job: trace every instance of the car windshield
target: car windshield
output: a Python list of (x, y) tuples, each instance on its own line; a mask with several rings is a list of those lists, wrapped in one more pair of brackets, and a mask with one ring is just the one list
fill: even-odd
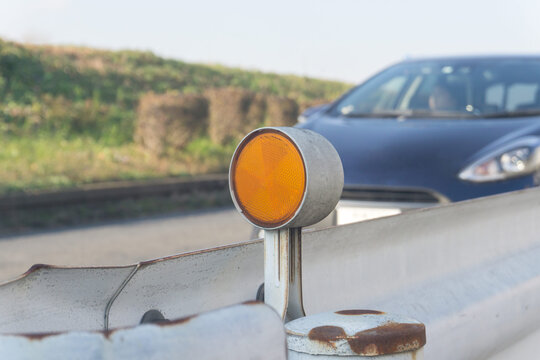
[(333, 114), (354, 117), (396, 117), (400, 116), (460, 118), (465, 117), (506, 117), (535, 115), (540, 114), (540, 59), (508, 59), (500, 58), (488, 60), (440, 60), (403, 63), (392, 67), (375, 76), (343, 97), (332, 109)]

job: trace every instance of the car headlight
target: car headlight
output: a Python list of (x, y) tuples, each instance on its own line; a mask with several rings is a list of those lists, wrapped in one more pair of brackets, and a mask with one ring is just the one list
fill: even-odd
[(534, 137), (526, 137), (513, 142), (496, 151), (491, 152), (467, 167), (459, 173), (459, 178), (463, 180), (474, 182), (484, 182), (501, 180), (526, 175), (532, 173), (540, 168), (540, 138)]

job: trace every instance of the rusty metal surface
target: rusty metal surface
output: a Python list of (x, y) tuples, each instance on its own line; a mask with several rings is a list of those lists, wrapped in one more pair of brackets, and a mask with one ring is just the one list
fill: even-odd
[(286, 360), (285, 335), (281, 320), (274, 311), (262, 303), (234, 306), (161, 324), (150, 324), (104, 332), (75, 332), (22, 335), (0, 335), (0, 359), (28, 360), (38, 359), (47, 360), (68, 360), (77, 359), (81, 360), (148, 359), (240, 359), (263, 359)]
[(217, 308), (237, 303), (255, 299), (258, 288), (263, 281), (263, 250), (261, 240), (238, 245), (226, 246), (220, 248), (189, 253), (141, 263), (139, 268), (117, 297), (110, 307), (109, 322), (109, 327), (131, 326), (137, 323), (144, 312), (151, 309), (156, 309), (162, 312), (166, 318), (176, 318)]
[[(389, 355), (383, 355), (374, 357), (372, 356), (363, 356), (359, 355), (355, 356), (346, 356), (342, 359), (349, 360), (355, 359), (374, 360), (424, 360), (424, 354), (423, 349), (419, 350), (410, 352), (405, 352)], [(335, 360), (339, 358), (334, 355), (314, 355), (305, 353), (301, 353), (294, 351), (289, 351), (288, 356), (288, 360)]]
[(49, 332), (75, 330), (102, 330), (115, 327), (136, 325), (147, 310), (158, 309), (168, 318), (176, 318), (254, 299), (259, 286), (263, 281), (263, 252), (261, 240), (247, 243), (187, 253), (122, 267), (65, 268), (46, 265), (37, 265), (15, 280), (0, 285), (0, 333), (29, 332)]
[(35, 265), (18, 279), (0, 286), (0, 333), (33, 333), (75, 330), (102, 330), (104, 326), (104, 314), (108, 301), (135, 266), (119, 267), (89, 268), (62, 268), (46, 265)]
[(359, 312), (351, 311), (324, 313), (309, 316), (292, 321), (286, 324), (288, 348), (292, 351), (314, 355), (359, 356), (378, 356), (417, 351), (425, 345), (426, 341), (425, 329), (424, 325), (415, 320), (396, 315), (377, 312), (367, 312), (363, 310)]

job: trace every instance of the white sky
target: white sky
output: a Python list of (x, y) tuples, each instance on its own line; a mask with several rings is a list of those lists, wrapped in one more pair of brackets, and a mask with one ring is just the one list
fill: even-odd
[(160, 55), (192, 62), (217, 63), (239, 67), (341, 80), (356, 83), (391, 63), (410, 57), (429, 55), (532, 53), (540, 54), (540, 0), (445, 0), (275, 0), (269, 1), (245, 0), (154, 0), (150, 1), (126, 0), (0, 0), (0, 36), (12, 40), (45, 43), (83, 45), (111, 49), (137, 49), (150, 50)]

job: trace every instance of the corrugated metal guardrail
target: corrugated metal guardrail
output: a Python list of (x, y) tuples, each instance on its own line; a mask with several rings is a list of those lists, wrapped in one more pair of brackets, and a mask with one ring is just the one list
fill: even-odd
[[(540, 203), (540, 188), (410, 212), (397, 216), (305, 233), (303, 239), (304, 306), (308, 314), (340, 309), (357, 308), (376, 309), (400, 314), (417, 319), (426, 325), (427, 332), (426, 359), (483, 359), (505, 355), (512, 358), (521, 348), (521, 341), (528, 335), (538, 338), (540, 326)], [(101, 329), (135, 325), (148, 309), (159, 309), (167, 318), (177, 318), (252, 299), (263, 279), (263, 248), (261, 240), (242, 244), (179, 255), (122, 268), (78, 269), (38, 268), (18, 280), (0, 286), (0, 333), (15, 332), (91, 329)]]
[(175, 194), (184, 194), (222, 190), (228, 190), (228, 176), (224, 174), (198, 176), (194, 178), (184, 179), (173, 178), (144, 181), (123, 181), (83, 185), (78, 188), (69, 190), (39, 192), (27, 194), (7, 195), (0, 198), (0, 211), (29, 208), (61, 206), (63, 205), (109, 201), (150, 196), (163, 196)]
[(27, 360), (38, 359), (45, 360), (74, 360), (156, 359), (193, 359), (202, 360), (225, 359), (248, 360), (255, 359), (286, 360), (285, 334), (281, 320), (272, 309), (261, 303), (252, 303), (234, 306), (186, 318), (104, 332), (91, 332), (85, 331), (50, 334), (18, 335), (2, 336), (0, 340), (0, 359)]

